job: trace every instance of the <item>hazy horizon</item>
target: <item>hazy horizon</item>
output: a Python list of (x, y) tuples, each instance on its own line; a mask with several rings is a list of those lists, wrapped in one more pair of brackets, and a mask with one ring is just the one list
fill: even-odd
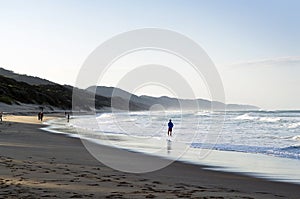
[[(118, 34), (131, 30), (148, 27), (153, 27), (172, 30), (185, 35), (197, 42), (206, 52), (215, 64), (223, 83), (226, 99), (225, 103), (254, 105), (266, 110), (300, 109), (300, 77), (300, 15), (299, 10), (300, 2), (296, 0), (262, 2), (258, 0), (241, 2), (232, 0), (226, 1), (199, 1), (193, 0), (188, 2), (180, 0), (170, 0), (155, 2), (149, 0), (141, 1), (133, 0), (123, 1), (119, 0), (105, 1), (34, 1), (14, 1), (0, 1), (0, 25), (1, 29), (0, 38), (0, 53), (1, 57), (0, 66), (18, 73), (40, 77), (61, 84), (75, 85), (77, 75), (82, 65), (90, 53), (103, 42)], [(101, 85), (108, 86), (115, 86), (122, 76), (130, 70), (131, 65), (137, 64), (148, 59), (151, 61), (158, 60), (163, 56), (168, 60), (168, 55), (159, 55), (152, 53), (144, 53), (122, 59), (108, 72), (107, 77), (101, 81)], [(198, 91), (196, 98), (210, 99), (209, 92), (205, 87), (205, 82), (195, 83), (193, 75), (185, 70), (181, 71), (191, 80), (193, 88)], [(136, 94), (157, 95), (171, 95), (163, 89), (153, 86), (136, 90)], [(185, 66), (174, 58), (173, 62), (165, 62), (175, 68)], [(189, 96), (178, 96), (184, 98)]]

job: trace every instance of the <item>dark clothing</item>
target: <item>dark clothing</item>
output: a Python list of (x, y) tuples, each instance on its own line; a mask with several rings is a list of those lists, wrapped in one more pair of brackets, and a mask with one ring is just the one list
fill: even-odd
[(172, 129), (174, 125), (172, 124), (174, 123), (170, 122), (168, 124), (169, 129)]
[(42, 111), (40, 115), (40, 120), (43, 121), (43, 117), (44, 115)]
[(172, 136), (172, 129), (174, 125), (173, 124), (171, 121), (171, 119), (168, 124), (168, 128), (169, 126), (168, 131), (168, 136)]

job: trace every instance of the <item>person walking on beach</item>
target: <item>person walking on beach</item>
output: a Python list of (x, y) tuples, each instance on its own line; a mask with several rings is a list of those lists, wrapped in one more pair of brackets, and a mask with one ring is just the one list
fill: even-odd
[(67, 122), (69, 122), (70, 118), (70, 114), (68, 112), (67, 117)]
[(38, 120), (41, 120), (41, 112), (39, 112), (38, 115)]
[(172, 136), (172, 129), (174, 125), (173, 124), (170, 118), (168, 125), (168, 136)]
[(0, 119), (2, 123), (3, 112), (0, 112)]
[(42, 111), (40, 114), (40, 120), (43, 121), (43, 117), (44, 115)]

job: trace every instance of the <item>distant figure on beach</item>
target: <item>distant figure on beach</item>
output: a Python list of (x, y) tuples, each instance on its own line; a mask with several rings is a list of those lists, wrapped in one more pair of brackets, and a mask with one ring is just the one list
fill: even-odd
[(168, 125), (168, 136), (172, 136), (172, 129), (174, 125), (173, 124), (170, 118)]
[(3, 112), (0, 112), (0, 119), (2, 123)]
[(39, 112), (38, 115), (38, 120), (41, 120), (41, 112)]
[(67, 122), (69, 122), (70, 116), (69, 112), (67, 115)]
[(44, 115), (42, 111), (40, 114), (40, 120), (43, 121), (43, 117)]

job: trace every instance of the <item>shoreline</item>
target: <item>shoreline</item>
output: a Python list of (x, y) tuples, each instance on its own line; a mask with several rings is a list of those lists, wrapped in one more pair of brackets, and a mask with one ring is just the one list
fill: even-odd
[[(254, 153), (246, 153), (235, 151), (223, 151), (211, 149), (201, 149), (201, 152), (196, 148), (191, 147), (187, 149), (183, 148), (184, 152), (177, 157), (173, 153), (174, 147), (177, 152), (176, 143), (164, 142), (163, 139), (159, 141), (155, 139), (149, 140), (148, 138), (146, 142), (159, 142), (154, 146), (145, 144), (142, 140), (128, 139), (122, 135), (114, 134), (99, 134), (97, 138), (90, 138), (89, 133), (82, 133), (78, 132), (78, 129), (73, 127), (70, 121), (71, 126), (66, 126), (59, 121), (53, 122), (49, 122), (50, 126), (42, 129), (51, 133), (60, 134), (76, 138), (83, 139), (82, 142), (88, 147), (97, 148), (90, 145), (90, 142), (115, 148), (124, 151), (130, 151), (143, 154), (147, 156), (153, 156), (170, 162), (179, 161), (188, 164), (206, 166), (206, 169), (224, 172), (238, 173), (239, 174), (257, 178), (265, 179), (271, 181), (286, 182), (300, 185), (300, 174), (296, 173), (300, 166), (299, 160)], [(131, 172), (121, 167), (121, 165), (109, 164), (108, 165), (118, 170)], [(162, 147), (158, 154), (155, 150), (157, 146)], [(128, 167), (134, 170), (135, 164)], [(207, 154), (202, 157), (199, 156), (200, 153)], [(90, 131), (82, 128), (83, 132)], [(167, 166), (168, 162), (164, 163), (161, 163)], [(146, 165), (142, 166), (147, 168), (147, 163)], [(259, 164), (259, 168), (255, 166)], [(124, 156), (129, 155), (124, 153)], [(163, 143), (159, 145), (160, 141)], [(153, 168), (149, 168), (150, 171)]]
[[(0, 185), (2, 192), (0, 196), (8, 196), (24, 197), (27, 195), (50, 198), (55, 196), (61, 198), (75, 197), (90, 198), (103, 197), (112, 198), (116, 197), (133, 198), (157, 197), (158, 198), (201, 197), (242, 198), (240, 197), (257, 198), (297, 198), (300, 194), (300, 186), (295, 184), (280, 182), (275, 182), (229, 172), (214, 171), (205, 169), (206, 166), (195, 165), (177, 161), (166, 167), (158, 171), (141, 174), (136, 174), (126, 173), (114, 170), (106, 166), (94, 159), (88, 152), (79, 139), (57, 134), (47, 133), (40, 129), (46, 125), (39, 124), (12, 122), (7, 122), (3, 121), (0, 126), (0, 140), (1, 162)], [(114, 150), (113, 148), (106, 146), (100, 146), (106, 150)], [(149, 156), (141, 154), (145, 159)], [(33, 118), (37, 121), (36, 117)]]

